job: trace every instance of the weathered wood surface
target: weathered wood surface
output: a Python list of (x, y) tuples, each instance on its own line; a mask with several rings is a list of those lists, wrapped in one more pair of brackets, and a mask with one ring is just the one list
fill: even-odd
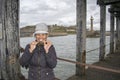
[(104, 5), (108, 5), (118, 3), (120, 2), (120, 0), (97, 0), (97, 4)]
[[(83, 57), (83, 55), (85, 55), (85, 54), (86, 50), (86, 6), (87, 8), (86, 4), (86, 0), (77, 0), (76, 4), (77, 6), (77, 34), (76, 49), (76, 61), (80, 62), (85, 63), (85, 61), (83, 59), (85, 59), (85, 57), (85, 56), (84, 57), (84, 58)], [(85, 75), (85, 67), (84, 66), (76, 65), (76, 75), (79, 76)]]
[[(116, 17), (115, 50), (116, 52), (120, 50), (119, 46), (120, 46), (120, 38), (119, 38), (119, 35), (120, 35), (120, 21), (119, 20), (120, 20), (120, 0), (97, 0), (97, 4), (99, 4), (101, 6), (103, 5), (103, 6), (111, 5), (112, 7), (109, 9), (109, 12), (112, 12), (113, 15)], [(114, 38), (113, 37), (114, 37), (113, 27), (112, 27), (114, 23), (113, 23), (113, 20), (111, 20), (112, 23), (110, 23), (111, 24), (111, 37), (110, 37), (111, 39), (110, 39), (110, 42), (113, 42), (113, 40)], [(113, 49), (114, 49), (114, 43), (112, 43), (110, 44), (110, 53), (113, 53)], [(102, 16), (102, 15), (101, 15)], [(112, 19), (112, 18), (111, 19)], [(113, 39), (112, 38), (113, 38)]]
[(18, 60), (19, 52), (19, 0), (0, 0), (1, 2), (0, 4), (2, 4), (2, 9), (0, 9), (2, 13), (2, 23), (1, 21), (2, 25), (3, 29), (2, 28), (3, 33), (3, 37), (4, 38), (0, 39), (0, 51), (1, 59), (0, 57), (1, 61), (1, 71), (2, 79), (7, 80), (20, 80), (20, 68)]
[(120, 16), (118, 19), (118, 52), (120, 52)]
[(100, 62), (102, 60), (104, 60), (105, 52), (105, 38), (106, 24), (106, 6), (104, 5), (100, 5), (100, 47), (99, 58)]
[[(114, 26), (115, 20), (114, 22), (114, 17), (113, 13), (110, 13), (110, 53), (114, 53), (114, 41), (115, 39), (114, 34), (115, 36), (114, 30)], [(112, 7), (112, 6), (111, 5), (111, 7)]]
[(116, 28), (115, 41), (115, 52), (117, 52), (118, 48), (118, 17), (116, 17)]
[(0, 80), (2, 77), (2, 73), (3, 65), (2, 67), (3, 62), (2, 64), (3, 60), (2, 61), (3, 57), (3, 53), (2, 55), (3, 51), (3, 46), (4, 48), (3, 43), (2, 37), (3, 39), (3, 35), (2, 32), (3, 34), (2, 28), (3, 30), (2, 25), (2, 0), (0, 0)]
[(116, 46), (115, 50), (116, 52), (120, 52), (120, 17), (116, 17), (116, 36), (115, 34), (116, 40)]

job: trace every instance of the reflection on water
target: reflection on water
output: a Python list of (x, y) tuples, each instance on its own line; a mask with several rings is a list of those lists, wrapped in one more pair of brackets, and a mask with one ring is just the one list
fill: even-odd
[[(52, 37), (49, 37), (49, 38), (52, 42), (55, 47), (57, 54), (58, 57), (64, 58), (72, 60), (74, 60), (75, 62), (76, 58), (76, 35), (70, 35), (66, 36)], [(64, 80), (71, 76), (71, 75), (75, 74), (75, 66), (74, 64), (62, 61), (59, 61), (58, 59), (58, 63), (56, 68), (55, 69), (55, 73), (56, 77), (62, 80)], [(88, 51), (99, 47), (99, 38), (87, 38), (86, 43), (86, 51)], [(86, 62), (90, 64), (94, 62), (98, 61), (99, 55), (99, 50), (99, 49), (86, 54)], [(20, 38), (20, 42), (22, 47), (25, 48), (25, 46), (29, 43), (35, 39), (32, 37), (26, 37), (24, 38)], [(27, 71), (29, 71), (22, 68), (22, 73), (27, 76)], [(109, 36), (107, 36), (106, 39), (106, 44), (110, 43), (109, 42)], [(107, 54), (109, 50), (109, 46), (107, 46), (106, 48), (106, 52)]]

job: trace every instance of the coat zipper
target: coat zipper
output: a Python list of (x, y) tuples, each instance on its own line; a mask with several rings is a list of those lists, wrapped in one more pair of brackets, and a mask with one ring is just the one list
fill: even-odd
[[(38, 58), (38, 65), (40, 65), (40, 50), (39, 49)], [(40, 66), (38, 68), (38, 80), (40, 80)]]

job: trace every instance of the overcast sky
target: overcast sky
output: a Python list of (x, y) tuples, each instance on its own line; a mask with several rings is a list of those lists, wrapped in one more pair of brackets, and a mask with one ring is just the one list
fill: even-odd
[[(20, 0), (20, 27), (23, 27), (29, 25), (36, 25), (38, 23), (45, 23), (49, 25), (54, 24), (65, 25), (63, 26), (75, 25), (76, 23), (76, 0)], [(98, 0), (87, 0), (87, 28), (90, 28), (90, 17), (93, 16), (94, 20), (94, 28), (95, 30), (99, 30), (100, 15), (100, 9), (99, 9), (100, 7), (95, 3), (97, 3), (96, 1)], [(109, 14), (107, 9), (107, 14), (106, 19), (107, 17), (106, 21), (107, 19), (106, 28), (107, 26), (106, 30), (109, 30)]]

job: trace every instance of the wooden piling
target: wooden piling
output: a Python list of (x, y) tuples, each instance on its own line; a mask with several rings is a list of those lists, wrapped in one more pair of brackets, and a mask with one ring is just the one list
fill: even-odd
[(114, 31), (114, 17), (113, 13), (110, 13), (110, 53), (114, 53), (114, 34), (115, 36)]
[(1, 1), (0, 6), (2, 3), (2, 9), (0, 9), (2, 13), (2, 35), (3, 35), (0, 40), (0, 46), (1, 62), (1, 75), (2, 75), (1, 79), (8, 80), (20, 80), (19, 75), (20, 77), (21, 72), (20, 71), (20, 67), (18, 59), (19, 53), (19, 0), (0, 0)]
[(116, 17), (116, 51), (115, 49), (116, 52), (120, 52), (120, 18), (118, 17)]
[(4, 4), (5, 0), (4, 2), (4, 0), (0, 0), (0, 80), (1, 78), (2, 80), (4, 76), (5, 78), (4, 79), (6, 80), (8, 80), (8, 77), (4, 75), (7, 75), (6, 68), (5, 64), (6, 66), (6, 58), (5, 55), (6, 57), (5, 48), (5, 44), (4, 46), (5, 41), (4, 34), (3, 22), (3, 18), (4, 10), (3, 12), (4, 6), (3, 8)]
[[(84, 60), (85, 58), (87, 56), (83, 56), (85, 55), (86, 49), (86, 0), (78, 0), (76, 1), (77, 9), (77, 37), (76, 41), (77, 39), (76, 43), (76, 47), (77, 45), (76, 50), (76, 61), (83, 63), (87, 62)], [(85, 66), (81, 66), (77, 64), (76, 65), (76, 75), (79, 76), (85, 75)], [(84, 59), (82, 58), (84, 57)]]
[(106, 6), (104, 5), (100, 5), (100, 48), (99, 57), (99, 61), (100, 61), (104, 60), (105, 52), (105, 38), (106, 24)]
[(118, 18), (116, 16), (116, 27), (115, 40), (115, 52), (117, 52), (118, 44), (117, 40), (118, 42)]
[[(120, 52), (120, 16), (118, 19), (118, 52)], [(119, 15), (120, 15), (120, 14), (119, 13)]]
[[(2, 8), (2, 1), (0, 0), (0, 42), (1, 44), (2, 34), (2, 24), (1, 20), (2, 16), (2, 10), (1, 12)], [(0, 80), (1, 78), (1, 50), (0, 51)], [(1, 45), (0, 44), (0, 49), (1, 49)]]
[(119, 52), (120, 52), (120, 18), (118, 16), (117, 18), (117, 24), (116, 22), (117, 26), (116, 25), (117, 29), (117, 32), (116, 30), (117, 35), (117, 39), (116, 46), (116, 51)]

